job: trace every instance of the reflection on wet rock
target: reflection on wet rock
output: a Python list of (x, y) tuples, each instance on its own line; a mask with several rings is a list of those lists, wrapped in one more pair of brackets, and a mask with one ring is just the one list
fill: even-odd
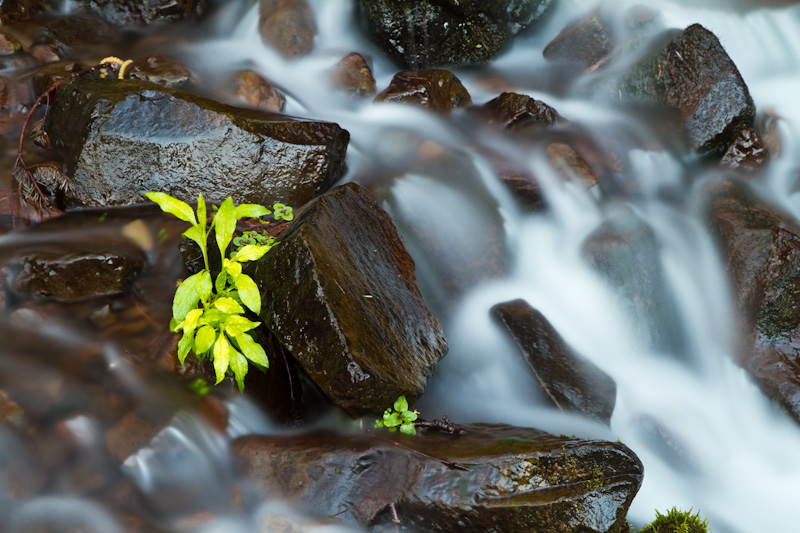
[(469, 94), (458, 78), (451, 71), (435, 69), (437, 70), (406, 71), (395, 74), (389, 87), (377, 95), (373, 101), (378, 102), (403, 103), (418, 105), (439, 112), (448, 113), (454, 109), (471, 105), (471, 99)]

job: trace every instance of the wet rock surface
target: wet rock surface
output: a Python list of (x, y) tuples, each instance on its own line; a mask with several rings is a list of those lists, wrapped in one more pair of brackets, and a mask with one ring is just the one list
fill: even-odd
[(523, 132), (539, 128), (553, 126), (567, 122), (555, 109), (543, 102), (522, 94), (505, 92), (478, 108), (473, 108), (475, 113), (488, 124), (518, 132)]
[(208, 0), (71, 0), (71, 4), (78, 11), (94, 13), (107, 22), (116, 26), (145, 25), (197, 18), (204, 14), (208, 4)]
[(505, 327), (514, 339), (545, 395), (556, 407), (563, 411), (575, 412), (609, 425), (616, 400), (616, 385), (613, 379), (591, 362), (573, 351), (543, 315), (522, 299), (518, 299), (493, 306), (491, 312)]
[(0, 22), (6, 24), (26, 21), (40, 14), (48, 12), (52, 9), (51, 3), (46, 0), (3, 0), (0, 4)]
[(800, 225), (789, 216), (755, 196), (745, 184), (727, 179), (709, 190), (709, 225), (722, 254), (726, 270), (733, 282), (734, 299), (741, 330), (739, 363), (752, 377), (767, 397), (774, 400), (791, 414), (796, 420), (800, 421), (800, 365), (797, 360), (797, 347), (800, 340)]
[(612, 290), (616, 291), (633, 322), (635, 329), (642, 340), (655, 349), (681, 356), (686, 352), (682, 325), (678, 322), (675, 299), (666, 289), (665, 275), (660, 256), (660, 244), (654, 232), (638, 215), (626, 208), (615, 212), (599, 228), (589, 235), (583, 245), (583, 253), (586, 260), (603, 278)]
[(282, 112), (285, 104), (285, 97), (275, 86), (252, 70), (244, 70), (235, 74), (226, 87), (235, 97), (236, 103), (244, 104), (249, 107), (274, 113), (278, 113)]
[(698, 24), (693, 24), (684, 30), (673, 34), (669, 32), (665, 35), (669, 41), (662, 45), (656, 44), (645, 58), (633, 66), (607, 96), (612, 99), (630, 99), (634, 101), (644, 101), (676, 110), (682, 118), (684, 130), (689, 147), (701, 153), (710, 153), (721, 156), (741, 129), (752, 126), (755, 115), (755, 107), (747, 87), (738, 70), (714, 34)]
[(352, 52), (340, 60), (337, 64), (334, 70), (333, 77), (334, 86), (338, 89), (346, 91), (355, 97), (366, 97), (375, 95), (376, 91), (376, 83), (369, 65), (366, 59), (361, 55), (355, 52)]
[(38, 31), (35, 37), (35, 44), (53, 45), (55, 51), (62, 59), (73, 54), (76, 50), (93, 45), (107, 45), (120, 42), (122, 35), (114, 26), (94, 17), (71, 15), (54, 19)]
[(453, 2), (446, 0), (432, 0), (424, 2), (395, 2), (391, 0), (360, 0), (360, 11), (362, 25), (367, 35), (392, 59), (407, 68), (418, 69), (436, 66), (457, 66), (487, 62), (497, 56), (512, 37), (544, 16), (551, 4), (551, 0), (492, 1), (476, 0)]
[(134, 79), (151, 82), (164, 87), (173, 88), (182, 88), (188, 85), (192, 80), (191, 72), (184, 66), (160, 54), (154, 54), (143, 58), (135, 60), (125, 69), (124, 76), (129, 79)]
[(378, 102), (405, 103), (418, 105), (439, 112), (448, 113), (458, 107), (465, 107), (471, 105), (471, 99), (469, 94), (458, 78), (450, 71), (438, 69), (431, 70), (397, 72), (388, 88), (377, 95), (373, 101)]
[(28, 111), (33, 101), (33, 96), (28, 86), (12, 78), (5, 76), (0, 76), (0, 134), (8, 133), (21, 126)]
[(16, 273), (12, 284), (15, 290), (30, 294), (38, 299), (72, 302), (94, 297), (123, 293), (129, 289), (133, 278), (144, 267), (144, 258), (134, 251), (119, 248), (113, 249), (81, 252), (72, 249), (61, 252), (51, 251), (26, 254), (15, 259), (11, 264)]
[(283, 437), (249, 436), (235, 440), (233, 448), (239, 470), (256, 484), (263, 493), (282, 497), (308, 508), (314, 514), (336, 517), (344, 523), (379, 530), (390, 525), (389, 503), (395, 503), (402, 526), (416, 531), (497, 531), (622, 532), (627, 510), (642, 481), (642, 464), (623, 444), (558, 437), (537, 430), (495, 425), (468, 424), (463, 433), (456, 436), (432, 432), (411, 437), (399, 434), (384, 434), (349, 436), (320, 432)]
[(313, 49), (315, 36), (317, 32), (315, 17), (306, 0), (260, 0), (260, 6), (259, 31), (263, 42), (273, 48), (284, 57), (288, 59), (295, 59), (309, 54)]
[(331, 401), (352, 416), (381, 412), (401, 394), (413, 401), (421, 395), (440, 358), (446, 353), (447, 345), (438, 322), (428, 309), (417, 288), (413, 262), (389, 217), (366, 190), (356, 184), (347, 184), (329, 192), (310, 203), (280, 237), (280, 245), (247, 269), (262, 291), (262, 320)]
[(744, 128), (737, 135), (723, 156), (720, 163), (722, 167), (740, 171), (744, 173), (753, 173), (763, 169), (769, 164), (770, 158), (770, 154), (766, 147), (764, 142), (758, 132), (751, 128)]
[(349, 134), (335, 124), (302, 119), (231, 107), (189, 94), (134, 80), (108, 80), (83, 78), (71, 80), (59, 89), (51, 110), (48, 127), (53, 144), (65, 153), (65, 171), (72, 179), (72, 187), (67, 191), (65, 201), (68, 206), (98, 206), (140, 203), (147, 191), (161, 191), (188, 202), (195, 201), (201, 191), (209, 202), (220, 202), (231, 195), (237, 203), (252, 202), (266, 205), (279, 200), (290, 205), (301, 205), (330, 187), (341, 176)]
[(607, 61), (617, 46), (615, 33), (599, 12), (595, 12), (588, 16), (575, 22), (564, 29), (544, 48), (543, 55), (549, 61), (575, 62), (585, 68), (591, 68)]

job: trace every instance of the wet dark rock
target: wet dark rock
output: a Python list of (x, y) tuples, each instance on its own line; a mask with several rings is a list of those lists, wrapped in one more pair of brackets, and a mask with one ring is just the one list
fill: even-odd
[(4, 32), (0, 32), (0, 56), (12, 55), (16, 53), (21, 51), (22, 47), (21, 43), (12, 35)]
[(422, 394), (447, 346), (438, 322), (428, 309), (417, 288), (413, 262), (389, 217), (366, 190), (356, 184), (348, 184), (324, 194), (305, 207), (289, 228), (280, 235), (280, 245), (247, 268), (262, 290), (262, 321), (281, 341), (307, 374), (334, 403), (352, 416), (381, 412), (402, 394), (412, 402)]
[(677, 316), (677, 305), (666, 285), (666, 280), (660, 257), (660, 244), (652, 229), (631, 210), (626, 209), (611, 213), (609, 219), (590, 235), (583, 244), (583, 254), (588, 262), (618, 295), (628, 310), (634, 326), (641, 339), (655, 349), (680, 356), (685, 355), (685, 339), (682, 327)]
[[(232, 448), (239, 469), (264, 495), (283, 497), (318, 516), (335, 516), (343, 523), (376, 531), (391, 527), (389, 504), (394, 503), (403, 526), (416, 531), (486, 531), (621, 532), (627, 510), (642, 481), (643, 469), (639, 460), (624, 444), (557, 437), (537, 430), (474, 423), (457, 436), (433, 432), (413, 436), (384, 434), (347, 436), (324, 432), (279, 437), (250, 435), (236, 440)], [(455, 469), (438, 459), (461, 465)]]
[(547, 146), (546, 152), (552, 166), (561, 176), (565, 181), (574, 182), (579, 184), (587, 190), (598, 184), (598, 180), (587, 163), (581, 155), (568, 144), (560, 143), (552, 143)]
[(406, 71), (395, 74), (389, 87), (375, 97), (374, 102), (409, 103), (425, 107), (434, 111), (448, 113), (455, 108), (472, 105), (470, 95), (457, 77), (451, 71), (435, 69), (434, 70)]
[(376, 95), (376, 83), (369, 65), (363, 56), (355, 52), (352, 52), (337, 63), (333, 75), (334, 86), (338, 89), (346, 91), (356, 97), (364, 97)]
[(755, 115), (755, 107), (747, 87), (738, 70), (714, 34), (695, 23), (679, 33), (668, 35), (669, 40), (666, 44), (656, 45), (653, 52), (633, 66), (617, 85), (612, 88), (607, 96), (612, 99), (628, 99), (647, 102), (677, 110), (681, 115), (688, 145), (696, 151), (721, 156), (741, 129), (752, 126)]
[(599, 12), (595, 12), (588, 16), (574, 22), (561, 31), (544, 49), (543, 54), (548, 61), (574, 62), (585, 68), (591, 68), (607, 62), (617, 46), (615, 33), (608, 23)]
[(506, 92), (477, 108), (473, 108), (474, 112), (489, 124), (517, 132), (523, 132), (556, 125), (567, 122), (555, 109), (543, 102), (522, 94)]
[(531, 368), (541, 389), (557, 408), (563, 411), (575, 412), (609, 425), (616, 399), (616, 385), (613, 379), (591, 362), (573, 351), (543, 315), (522, 299), (518, 299), (493, 306), (491, 311), (509, 331), (520, 349), (525, 360)]
[(187, 93), (133, 80), (109, 80), (78, 77), (59, 88), (50, 113), (48, 128), (54, 146), (63, 150), (65, 157), (65, 171), (72, 179), (72, 186), (66, 194), (66, 204), (70, 206), (100, 206), (140, 203), (147, 191), (160, 191), (193, 203), (201, 191), (208, 202), (220, 202), (231, 195), (237, 203), (251, 202), (270, 205), (277, 200), (298, 207), (327, 189), (342, 175), (349, 134), (335, 124), (231, 107)]
[(13, 131), (21, 126), (28, 111), (33, 101), (33, 96), (28, 85), (24, 84), (6, 76), (0, 76), (0, 134), (5, 134)]
[(497, 56), (512, 37), (533, 23), (541, 19), (551, 4), (551, 0), (492, 1), (478, 0), (455, 2), (448, 0), (431, 0), (423, 2), (398, 2), (390, 0), (360, 0), (362, 25), (369, 38), (390, 57), (406, 68), (418, 69), (436, 66), (456, 66), (488, 62)]
[(746, 128), (741, 130), (728, 148), (721, 160), (721, 166), (734, 170), (738, 170), (747, 173), (752, 173), (764, 169), (768, 164), (770, 160), (770, 155), (757, 131), (751, 128)]
[(56, 17), (38, 31), (35, 40), (35, 44), (53, 45), (58, 52), (59, 56), (63, 58), (69, 56), (75, 48), (90, 45), (98, 45), (113, 46), (113, 43), (120, 41), (121, 37), (119, 30), (97, 18), (85, 16), (71, 16)]
[(0, 23), (7, 24), (24, 21), (28, 20), (42, 13), (49, 12), (52, 8), (51, 2), (47, 0), (0, 0)]
[(15, 258), (12, 263), (16, 272), (12, 284), (15, 290), (30, 294), (38, 299), (65, 302), (73, 302), (95, 297), (122, 293), (128, 290), (134, 277), (144, 266), (144, 260), (142, 256), (130, 250), (118, 249), (106, 250), (80, 250), (37, 252), (28, 254)]
[(78, 11), (94, 13), (108, 23), (117, 26), (144, 25), (199, 18), (207, 9), (208, 0), (71, 0), (71, 5)]
[(235, 97), (236, 101), (249, 107), (275, 113), (282, 113), (285, 103), (285, 98), (278, 89), (265, 79), (251, 70), (244, 70), (235, 74), (226, 87), (230, 87), (226, 92), (232, 93)]
[(800, 340), (800, 227), (794, 219), (755, 196), (745, 184), (727, 179), (709, 190), (709, 225), (721, 252), (726, 270), (733, 283), (733, 293), (741, 335), (738, 362), (752, 377), (767, 397), (774, 400), (791, 414), (796, 420), (800, 421), (800, 364), (797, 359), (797, 347)]
[(273, 48), (284, 57), (288, 59), (296, 59), (310, 53), (313, 49), (317, 28), (313, 13), (306, 0), (260, 0), (260, 6), (259, 31), (263, 42)]
[(36, 70), (32, 77), (32, 83), (34, 91), (37, 96), (43, 93), (57, 81), (82, 71), (86, 66), (80, 63), (72, 61), (58, 61), (46, 65)]
[(182, 88), (187, 86), (192, 80), (191, 72), (184, 66), (174, 61), (159, 54), (154, 54), (143, 58), (135, 60), (125, 69), (124, 74), (125, 78), (148, 81), (164, 87), (173, 88)]

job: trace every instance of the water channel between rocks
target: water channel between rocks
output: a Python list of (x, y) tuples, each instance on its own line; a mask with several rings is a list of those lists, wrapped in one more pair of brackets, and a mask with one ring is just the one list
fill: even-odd
[[(285, 97), (285, 115), (336, 123), (350, 134), (342, 183), (355, 182), (369, 190), (394, 221), (413, 260), (421, 294), (442, 326), (449, 348), (415, 407), (429, 420), (446, 414), (457, 423), (506, 424), (563, 435), (625, 443), (644, 464), (644, 479), (627, 517), (637, 528), (672, 506), (701, 512), (715, 533), (790, 532), (800, 523), (800, 430), (789, 405), (771, 402), (736, 361), (742, 325), (737, 318), (737, 298), (702, 208), (707, 188), (722, 175), (715, 160), (710, 163), (664, 133), (673, 118), (637, 106), (616, 105), (590, 97), (605, 67), (584, 69), (546, 61), (542, 50), (569, 24), (601, 7), (611, 26), (630, 27), (632, 6), (654, 10), (663, 27), (683, 29), (698, 23), (715, 34), (746, 82), (756, 110), (755, 123), (780, 142), (765, 170), (747, 179), (751, 191), (785, 213), (787, 227), (800, 223), (800, 103), (800, 4), (745, 2), (724, 10), (714, 1), (555, 1), (549, 16), (522, 33), (488, 65), (452, 68), (477, 107), (509, 90), (548, 103), (581, 134), (571, 137), (598, 154), (607, 173), (594, 188), (562, 179), (544, 142), (512, 142), (507, 135), (478, 126), (464, 108), (445, 115), (409, 105), (353, 98), (331, 87), (332, 66), (352, 50), (368, 57), (379, 93), (400, 69), (355, 27), (355, 1), (309, 0), (318, 29), (311, 53), (288, 60), (260, 41), (257, 2), (214, 2), (214, 18), (93, 47), (81, 60), (162, 54), (185, 65), (204, 97), (223, 99), (225, 81), (235, 72), (247, 68), (273, 82)], [(25, 520), (35, 516), (90, 517), (97, 531), (125, 531), (96, 501), (120, 501), (135, 489), (149, 495), (141, 515), (158, 516), (165, 531), (243, 531), (285, 509), (272, 501), (258, 507), (244, 505), (228, 444), (241, 435), (268, 434), (291, 440), (297, 431), (275, 423), (243, 396), (229, 401), (227, 437), (216, 431), (213, 404), (191, 411), (178, 410), (197, 399), (128, 359), (130, 352), (168, 353), (174, 346), (165, 332), (174, 283), (184, 272), (174, 249), (185, 224), (152, 216), (152, 210), (101, 209), (71, 214), (61, 227), (55, 219), (21, 233), (7, 224), (0, 234), (2, 263), (32, 243), (47, 250), (91, 249), (99, 241), (134, 256), (147, 279), (109, 307), (86, 300), (68, 307), (5, 295), (0, 352), (1, 390), (13, 383), (23, 397), (61, 398), (62, 407), (28, 415), (49, 420), (97, 401), (110, 412), (126, 406), (171, 425), (141, 452), (125, 433), (105, 435), (89, 417), (77, 417), (47, 431), (70, 433), (72, 445), (49, 452), (53, 465), (28, 464), (30, 455), (4, 425), (0, 429), (0, 507), (41, 490), (48, 475), (53, 498), (35, 500), (8, 525), (0, 515), (0, 530), (24, 531)], [(609, 425), (556, 409), (535, 384), (513, 340), (496, 317), (498, 304), (522, 298), (541, 313), (573, 351), (616, 383), (616, 401)], [(537, 176), (545, 209), (524, 208), (498, 178), (498, 161)], [(115, 494), (94, 495), (91, 475), (112, 468), (108, 461), (80, 455), (105, 438), (130, 484), (115, 483)], [(313, 421), (316, 429), (348, 427), (349, 419), (337, 412)], [(1, 169), (9, 176), (16, 150), (16, 136), (6, 135)], [(640, 236), (644, 244), (609, 253), (620, 234)], [(658, 280), (656, 289), (635, 287), (639, 267)], [(617, 263), (616, 281), (599, 273), (605, 261)], [(308, 156), (320, 168), (328, 166), (327, 154)], [(59, 440), (45, 433), (36, 436), (43, 447)], [(87, 363), (91, 354), (100, 354), (106, 368)], [(73, 491), (60, 486), (76, 480), (85, 485)], [(110, 382), (126, 393), (105, 395)], [(64, 475), (45, 474), (49, 467), (64, 468)], [(118, 164), (136, 166), (136, 156)]]

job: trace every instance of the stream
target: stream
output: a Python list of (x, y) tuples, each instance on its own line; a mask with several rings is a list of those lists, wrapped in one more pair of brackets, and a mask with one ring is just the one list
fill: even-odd
[[(461, 423), (491, 422), (538, 428), (553, 433), (624, 442), (645, 464), (644, 482), (631, 507), (628, 520), (637, 528), (673, 506), (700, 512), (715, 533), (749, 533), (793, 530), (800, 521), (796, 490), (800, 488), (800, 426), (764, 396), (734, 360), (736, 326), (728, 279), (697, 204), (701, 182), (714, 173), (693, 156), (646, 148), (659, 143), (658, 119), (585, 99), (581, 74), (546, 62), (541, 51), (569, 23), (598, 6), (594, 1), (560, 0), (545, 22), (517, 36), (510, 48), (488, 66), (452, 69), (479, 105), (508, 88), (545, 102), (595, 136), (629, 136), (643, 141), (629, 155), (632, 171), (618, 179), (612, 196), (564, 183), (548, 165), (544, 153), (465, 126), (456, 110), (452, 116), (437, 115), (416, 107), (350, 100), (320, 82), (339, 59), (354, 49), (369, 59), (379, 92), (388, 85), (398, 68), (354, 27), (354, 2), (347, 0), (310, 0), (319, 28), (312, 54), (289, 62), (262, 43), (257, 29), (258, 4), (244, 1), (218, 2), (216, 15), (188, 32), (168, 31), (140, 41), (133, 50), (107, 50), (120, 58), (158, 52), (182, 62), (207, 87), (216, 87), (237, 69), (250, 68), (276, 83), (286, 96), (285, 114), (335, 122), (351, 133), (345, 181), (354, 181), (378, 192), (416, 262), (421, 292), (444, 327), (450, 350), (415, 407), (430, 419), (445, 414)], [(682, 28), (699, 22), (717, 36), (746, 81), (759, 114), (769, 111), (780, 117), (778, 131), (783, 149), (751, 184), (756, 192), (800, 220), (800, 153), (793, 151), (800, 134), (800, 6), (739, 1), (736, 8), (719, 8), (715, 0), (684, 2), (676, 0), (606, 0), (602, 5), (620, 25), (629, 6), (646, 5), (660, 12), (666, 27)], [(238, 484), (223, 440), (199, 416), (182, 411), (154, 443), (125, 462), (125, 474), (149, 496), (149, 512), (159, 515), (166, 531), (246, 531), (273, 506), (228, 506)], [(613, 378), (617, 385), (616, 407), (609, 427), (554, 410), (532, 385), (516, 346), (490, 315), (492, 305), (522, 297), (543, 314), (573, 348)], [(662, 311), (659, 335), (670, 337), (656, 349), (647, 340), (618, 297), (583, 258), (584, 240), (606, 221), (632, 212), (651, 227), (659, 244), (656, 257), (675, 305)], [(180, 404), (167, 384), (155, 383), (122, 361), (114, 336), (95, 339), (89, 329), (81, 331), (65, 315), (63, 324), (40, 326), (29, 348), (39, 354), (58, 343), (66, 351), (101, 350), (131, 402)], [(537, 173), (550, 209), (537, 213), (523, 212), (495, 176), (484, 154), (491, 150)], [(30, 517), (48, 513), (87, 521), (99, 531), (125, 531), (97, 505), (74, 496), (32, 500)], [(228, 435), (283, 432), (243, 398), (232, 402)], [(457, 180), (438, 167), (423, 172), (406, 161), (431, 148), (475, 169), (470, 180)], [(177, 223), (147, 260), (164, 268), (152, 286), (167, 290), (180, 269), (169, 249), (182, 229)], [(16, 380), (51, 372), (38, 355), (26, 365), (9, 362), (25, 343), (0, 347), (0, 368)], [(0, 432), (0, 462), (9, 465), (21, 452), (14, 438)], [(450, 277), (483, 270), (455, 297), (446, 289)], [(203, 526), (185, 519), (200, 508), (229, 517)], [(101, 438), (88, 420), (75, 419), (73, 431), (89, 441)], [(91, 240), (92, 221), (79, 218), (70, 238)], [(77, 375), (61, 384), (77, 396), (90, 395)], [(491, 253), (504, 265), (496, 275), (481, 266)], [(113, 232), (126, 225), (132, 216), (111, 214)], [(0, 250), (14, 249), (14, 233), (0, 236)], [(453, 252), (432, 256), (425, 252), (431, 241)], [(135, 342), (137, 332), (121, 328), (125, 343)], [(14, 157), (6, 148), (2, 168), (10, 167)], [(42, 229), (41, 240), (62, 239)], [(334, 415), (319, 424), (342, 424)], [(23, 531), (19, 517), (12, 531)]]

